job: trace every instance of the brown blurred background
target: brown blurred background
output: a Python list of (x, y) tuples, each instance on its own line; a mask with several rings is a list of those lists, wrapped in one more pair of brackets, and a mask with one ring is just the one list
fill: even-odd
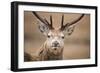
[[(74, 31), (71, 36), (66, 37), (64, 43), (65, 43), (64, 48), (64, 52), (63, 54), (64, 58), (62, 59), (85, 59), (90, 58), (90, 16), (91, 15), (87, 14), (77, 23), (75, 24), (77, 25), (74, 30)], [(34, 15), (33, 15), (31, 11), (25, 11), (24, 14), (24, 49), (26, 50), (23, 50), (29, 54), (34, 55), (36, 52), (41, 46), (44, 42), (45, 42), (46, 38), (39, 30), (38, 28), (38, 24), (42, 23), (41, 22), (40, 23)], [(54, 13), (49, 12), (51, 13), (47, 12), (37, 12), (42, 18), (46, 18), (49, 22), (49, 18), (51, 14), (52, 15), (53, 21), (53, 26), (56, 28), (60, 27), (61, 20), (62, 14), (64, 14), (64, 23), (70, 22), (78, 18), (80, 16), (79, 12), (78, 14), (74, 13)]]

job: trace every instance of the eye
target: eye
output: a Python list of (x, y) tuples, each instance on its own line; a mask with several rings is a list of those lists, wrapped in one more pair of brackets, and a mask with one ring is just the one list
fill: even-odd
[(50, 35), (46, 36), (49, 38), (50, 38)]
[(64, 36), (62, 36), (62, 39), (64, 39)]

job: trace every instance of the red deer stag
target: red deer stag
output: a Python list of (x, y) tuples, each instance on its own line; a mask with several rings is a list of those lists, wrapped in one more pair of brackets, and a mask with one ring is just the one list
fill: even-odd
[(37, 14), (39, 13), (33, 12), (32, 12), (35, 17), (42, 23), (40, 24), (39, 25), (39, 29), (47, 38), (45, 42), (42, 46), (38, 52), (38, 57), (37, 58), (39, 59), (36, 59), (41, 61), (50, 60), (62, 60), (63, 59), (63, 55), (64, 43), (64, 37), (67, 35), (71, 35), (74, 30), (75, 26), (75, 23), (79, 22), (83, 17), (85, 15), (83, 14), (79, 17), (73, 21), (69, 23), (64, 24), (63, 21), (64, 23), (64, 15), (62, 15), (61, 23), (61, 27), (57, 29), (56, 29), (53, 27), (52, 16), (50, 16), (50, 23), (45, 19), (44, 19)]

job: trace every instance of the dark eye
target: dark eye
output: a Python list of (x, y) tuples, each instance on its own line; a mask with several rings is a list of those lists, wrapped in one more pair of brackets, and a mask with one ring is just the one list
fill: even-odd
[(49, 38), (50, 38), (50, 35), (46, 36)]
[(64, 39), (64, 36), (62, 36), (62, 39)]

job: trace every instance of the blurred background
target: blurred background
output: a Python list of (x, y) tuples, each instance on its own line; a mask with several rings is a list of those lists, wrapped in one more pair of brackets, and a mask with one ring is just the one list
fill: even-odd
[[(85, 14), (85, 15), (80, 21), (75, 24), (77, 25), (74, 30), (74, 31), (70, 36), (66, 37), (64, 42), (65, 44), (64, 46), (63, 59), (69, 60), (74, 59), (85, 59), (90, 58), (90, 16), (89, 14)], [(24, 11), (24, 51), (29, 54), (31, 55), (35, 55), (38, 50), (46, 40), (46, 37), (42, 34), (38, 28), (38, 25), (42, 23), (33, 15), (31, 11)], [(49, 20), (50, 15), (52, 15), (53, 21), (53, 27), (56, 28), (60, 27), (61, 25), (61, 20), (62, 14), (64, 14), (64, 23), (67, 23), (72, 21), (78, 18), (81, 14), (77, 13), (78, 14), (74, 13), (57, 13), (52, 12), (54, 13), (48, 12), (37, 12), (42, 18), (46, 18), (50, 23), (50, 18)]]

